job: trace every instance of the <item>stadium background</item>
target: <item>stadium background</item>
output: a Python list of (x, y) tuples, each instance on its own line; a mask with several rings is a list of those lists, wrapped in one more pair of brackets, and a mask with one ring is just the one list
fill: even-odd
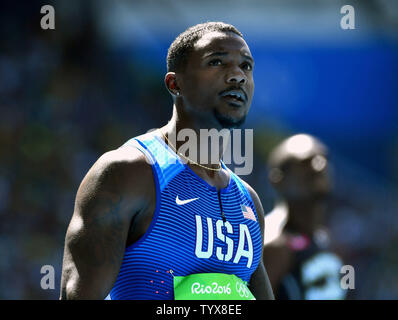
[[(222, 21), (233, 24), (243, 33), (255, 59), (255, 95), (246, 128), (254, 128), (255, 146), (254, 172), (245, 178), (258, 192), (267, 211), (272, 208), (274, 196), (266, 180), (265, 160), (271, 147), (289, 135), (301, 132), (313, 134), (323, 140), (330, 147), (335, 176), (334, 205), (328, 220), (335, 250), (341, 254), (345, 263), (354, 265), (356, 273), (356, 289), (349, 292), (349, 299), (398, 299), (398, 125), (398, 4), (395, 0), (338, 1), (315, 0), (255, 1), (108, 1), (2, 1), (0, 14), (0, 299), (58, 299), (65, 231), (73, 211), (75, 193), (87, 170), (102, 153), (115, 148), (131, 137), (162, 125), (171, 115), (171, 100), (163, 84), (167, 48), (177, 35), (191, 25), (206, 21)], [(40, 7), (49, 3), (55, 7), (56, 30), (41, 30), (40, 25)], [(355, 7), (356, 30), (341, 30), (340, 25), (340, 8), (347, 3)], [(43, 290), (40, 286), (42, 265), (53, 265), (56, 273), (54, 290)]]

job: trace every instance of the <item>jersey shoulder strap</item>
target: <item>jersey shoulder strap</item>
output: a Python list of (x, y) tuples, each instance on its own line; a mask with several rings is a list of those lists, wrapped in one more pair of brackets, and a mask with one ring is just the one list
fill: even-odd
[(151, 132), (135, 137), (129, 140), (120, 147), (135, 147), (144, 153), (149, 163), (152, 167), (158, 181), (161, 192), (166, 187), (169, 181), (179, 173), (185, 169), (184, 163), (181, 160), (166, 144), (155, 132)]

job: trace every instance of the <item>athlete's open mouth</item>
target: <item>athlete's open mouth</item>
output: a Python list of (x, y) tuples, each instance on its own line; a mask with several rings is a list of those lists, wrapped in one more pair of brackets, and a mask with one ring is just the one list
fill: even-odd
[(230, 102), (234, 103), (243, 104), (245, 101), (246, 103), (246, 96), (243, 90), (235, 89), (231, 90), (228, 90), (224, 91), (219, 95), (224, 98)]

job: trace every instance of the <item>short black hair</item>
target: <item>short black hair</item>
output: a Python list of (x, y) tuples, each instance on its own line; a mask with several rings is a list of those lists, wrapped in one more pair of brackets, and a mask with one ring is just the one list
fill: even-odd
[(243, 38), (242, 33), (238, 30), (233, 25), (222, 22), (206, 22), (191, 27), (186, 30), (177, 37), (170, 46), (168, 50), (167, 61), (167, 72), (176, 72), (181, 70), (185, 65), (188, 56), (197, 41), (207, 33), (216, 31), (223, 32), (231, 32)]

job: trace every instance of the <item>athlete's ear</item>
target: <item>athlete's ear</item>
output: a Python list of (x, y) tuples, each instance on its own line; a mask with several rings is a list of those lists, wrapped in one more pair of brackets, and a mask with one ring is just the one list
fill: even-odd
[(165, 76), (165, 84), (167, 89), (170, 93), (171, 95), (176, 97), (181, 95), (180, 89), (177, 83), (176, 74), (173, 72), (168, 72)]

